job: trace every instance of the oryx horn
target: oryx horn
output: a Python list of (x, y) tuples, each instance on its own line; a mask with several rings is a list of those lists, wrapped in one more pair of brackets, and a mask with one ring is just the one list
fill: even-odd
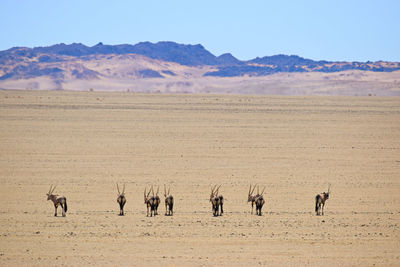
[(263, 194), (266, 188), (265, 185), (260, 195), (264, 195)]
[(252, 195), (257, 185), (258, 184), (255, 184), (250, 194), (251, 195)]
[(217, 185), (215, 185), (215, 186), (211, 188), (211, 195), (213, 195), (215, 191), (215, 189)]
[(57, 185), (55, 185), (52, 189), (50, 193), (51, 195), (53, 193)]
[(215, 192), (217, 194), (218, 194), (219, 188), (222, 186), (220, 185), (219, 185)]

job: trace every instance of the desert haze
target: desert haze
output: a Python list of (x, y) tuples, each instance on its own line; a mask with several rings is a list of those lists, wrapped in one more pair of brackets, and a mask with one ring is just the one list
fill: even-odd
[[(312, 265), (339, 266), (398, 266), (400, 262), (400, 99), (376, 97), (288, 96), (141, 94), (121, 92), (30, 91), (0, 90), (0, 97), (0, 266), (106, 265), (169, 266), (250, 266), (254, 265), (287, 266)], [(170, 187), (175, 200), (173, 216), (164, 216), (163, 196), (157, 217), (147, 217), (142, 193), (145, 187), (160, 186), (161, 191), (164, 184)], [(266, 187), (264, 195), (265, 203), (262, 216), (251, 215), (247, 195), (250, 183)], [(45, 196), (52, 184), (57, 186), (54, 193), (67, 197), (68, 207), (66, 217), (54, 217), (54, 206)], [(210, 187), (221, 184), (220, 192), (225, 196), (224, 216), (213, 217), (209, 200)], [(327, 190), (331, 183), (331, 194), (326, 203), (324, 216), (315, 216), (315, 195)], [(124, 216), (119, 216), (116, 182), (126, 183)]]

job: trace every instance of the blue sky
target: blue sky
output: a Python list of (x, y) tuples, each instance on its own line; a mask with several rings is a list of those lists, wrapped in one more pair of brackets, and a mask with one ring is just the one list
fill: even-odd
[(345, 0), (325, 0), (309, 1), (305, 0), (247, 1), (204, 0), (200, 1), (150, 0), (137, 1), (67, 0), (63, 1), (33, 0), (0, 0), (0, 51), (16, 46), (25, 46), (29, 47), (78, 42), (91, 46), (99, 42), (107, 44), (137, 43), (143, 41), (172, 41), (188, 44), (201, 44), (216, 56), (229, 51), (240, 59), (245, 60), (260, 56), (279, 54), (294, 54), (317, 60), (370, 61), (384, 60), (400, 61), (400, 1), (378, 0)]

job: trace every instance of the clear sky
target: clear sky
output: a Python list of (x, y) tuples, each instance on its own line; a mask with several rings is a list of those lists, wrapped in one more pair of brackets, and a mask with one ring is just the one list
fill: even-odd
[(143, 41), (173, 41), (186, 44), (201, 44), (208, 50), (217, 56), (228, 51), (241, 60), (245, 60), (260, 56), (279, 54), (293, 54), (317, 60), (372, 61), (382, 60), (400, 61), (400, 0), (281, 0), (269, 1), (201, 0), (197, 1), (183, 0), (144, 0), (140, 1), (96, 0), (0, 0), (0, 51), (16, 46), (46, 46), (58, 43), (69, 44), (75, 42), (91, 46), (99, 42), (106, 44), (133, 44)]

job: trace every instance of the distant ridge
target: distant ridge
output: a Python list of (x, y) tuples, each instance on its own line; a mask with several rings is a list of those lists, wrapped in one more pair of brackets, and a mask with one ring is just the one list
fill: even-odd
[[(295, 55), (278, 55), (259, 57), (246, 61), (239, 60), (229, 53), (216, 56), (211, 53), (200, 44), (193, 45), (187, 44), (180, 44), (173, 42), (160, 42), (156, 43), (146, 42), (135, 44), (106, 45), (101, 42), (91, 47), (80, 43), (64, 44), (56, 44), (51, 46), (30, 48), (24, 47), (16, 47), (0, 52), (0, 80), (19, 79), (31, 79), (37, 77), (48, 77), (54, 80), (57, 85), (62, 84), (64, 80), (79, 79), (89, 80), (104, 77), (118, 77), (128, 79), (133, 78), (137, 79), (177, 77), (176, 71), (167, 66), (169, 62), (183, 66), (202, 69), (199, 73), (204, 77), (210, 76), (214, 77), (265, 76), (278, 73), (322, 72), (326, 73), (355, 70), (378, 72), (389, 72), (400, 70), (400, 63), (380, 61), (376, 62), (346, 62), (316, 61)], [(110, 69), (105, 72), (92, 67), (88, 62), (92, 60), (101, 60), (103, 65), (108, 63), (112, 58), (114, 66), (122, 61), (130, 66), (131, 70), (125, 68), (123, 76), (117, 69), (111, 76)], [(140, 60), (142, 65), (138, 65), (136, 56), (143, 56)], [(184, 77), (189, 78), (187, 72)]]
[[(172, 42), (161, 42), (155, 43), (147, 42), (143, 42), (133, 45), (128, 44), (114, 45), (104, 45), (101, 42), (91, 47), (86, 46), (80, 43), (74, 43), (67, 45), (62, 43), (46, 47), (24, 48), (16, 47), (0, 52), (0, 64), (2, 59), (8, 55), (13, 55), (30, 57), (34, 57), (40, 54), (59, 55), (78, 57), (93, 55), (100, 55), (115, 54), (119, 55), (126, 54), (137, 54), (146, 56), (153, 59), (157, 59), (165, 61), (174, 62), (184, 65), (190, 66), (207, 65), (217, 65), (221, 63), (223, 64), (224, 59), (220, 60), (201, 45), (185, 45)], [(232, 56), (233, 60), (237, 60)]]

